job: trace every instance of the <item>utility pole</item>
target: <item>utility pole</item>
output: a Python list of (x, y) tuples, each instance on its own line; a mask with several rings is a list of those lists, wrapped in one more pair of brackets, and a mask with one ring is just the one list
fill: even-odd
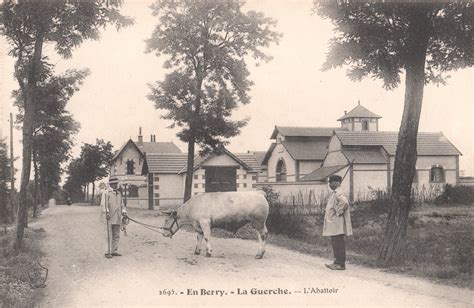
[(13, 212), (13, 216), (16, 221), (17, 213), (17, 209), (15, 205), (14, 199), (15, 189), (15, 176), (14, 161), (13, 140), (13, 116), (11, 112), (10, 115), (10, 159), (11, 179), (11, 189), (10, 191), (11, 205)]

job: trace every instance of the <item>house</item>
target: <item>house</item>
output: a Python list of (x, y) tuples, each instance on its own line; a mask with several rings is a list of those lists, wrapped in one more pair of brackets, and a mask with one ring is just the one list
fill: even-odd
[[(329, 143), (327, 155), (323, 163), (322, 167), (305, 176), (301, 181), (325, 181), (330, 174), (346, 172), (351, 165), (347, 178), (348, 191), (352, 200), (367, 199), (373, 191), (381, 190), (385, 191), (390, 188), (393, 175), (396, 148), (398, 139), (398, 132), (340, 131), (335, 131)], [(415, 188), (433, 188), (437, 190), (442, 190), (442, 186), (447, 183), (455, 185), (459, 179), (459, 157), (460, 153), (448, 139), (441, 133), (430, 133), (420, 132), (417, 138), (417, 156), (416, 169), (413, 184)]]
[(298, 127), (276, 126), (270, 138), (274, 140), (266, 154), (262, 163), (265, 167), (267, 171), (267, 182), (296, 182), (302, 177), (320, 167), (322, 164), (327, 152), (327, 146), (333, 131), (339, 129), (335, 127)]
[[(192, 191), (193, 195), (206, 192), (227, 191), (242, 191), (255, 189), (260, 174), (267, 175), (261, 170), (260, 163), (264, 156), (262, 152), (232, 153), (223, 147), (220, 150), (202, 157), (196, 156), (194, 160)], [(145, 162), (143, 166), (142, 173), (147, 179), (149, 189), (148, 194), (149, 209), (157, 207), (166, 208), (181, 205), (183, 201), (186, 174), (187, 170), (187, 154), (183, 153), (147, 153)]]
[(127, 185), (127, 206), (148, 207), (148, 193), (146, 177), (142, 176), (142, 170), (145, 160), (146, 153), (156, 153), (175, 154), (179, 155), (181, 151), (173, 142), (156, 142), (156, 135), (150, 135), (150, 142), (144, 142), (141, 129), (140, 127), (138, 138), (136, 142), (131, 139), (124, 143), (120, 149), (115, 153), (111, 161), (109, 177), (109, 183), (117, 183), (123, 186)]
[[(372, 198), (374, 191), (385, 190), (390, 187), (393, 176), (395, 153), (398, 140), (398, 132), (385, 132), (379, 131), (379, 121), (382, 117), (362, 106), (359, 101), (357, 106), (338, 119), (341, 126), (337, 128), (327, 127), (286, 127), (276, 126), (271, 138), (276, 140), (270, 147), (263, 162), (267, 166), (268, 181), (277, 192), (284, 195), (293, 195), (302, 191), (311, 190), (318, 192), (326, 189), (325, 185), (328, 177), (333, 174), (339, 174), (345, 178), (342, 184), (342, 189), (348, 193), (352, 200)], [(439, 191), (445, 183), (457, 184), (459, 180), (459, 150), (441, 133), (418, 133), (417, 150), (418, 155), (414, 183), (415, 189), (435, 189)]]

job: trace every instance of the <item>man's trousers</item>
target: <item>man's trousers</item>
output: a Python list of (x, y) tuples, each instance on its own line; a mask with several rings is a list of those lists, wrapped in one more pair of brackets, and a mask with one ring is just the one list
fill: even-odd
[(340, 235), (331, 236), (331, 240), (333, 251), (335, 257), (335, 261), (334, 264), (338, 264), (344, 267), (345, 267), (346, 251), (345, 247), (344, 234), (338, 234)]
[(117, 253), (118, 251), (118, 247), (120, 236), (120, 225), (116, 224), (109, 224), (108, 227), (109, 227), (108, 234), (108, 238), (110, 250), (110, 253)]

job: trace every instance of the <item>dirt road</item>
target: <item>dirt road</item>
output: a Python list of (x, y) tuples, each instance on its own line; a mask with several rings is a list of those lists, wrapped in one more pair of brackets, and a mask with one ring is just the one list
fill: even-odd
[[(105, 233), (99, 207), (60, 206), (45, 209), (40, 218), (32, 227), (43, 227), (47, 234), (44, 245), (49, 272), (44, 307), (118, 307), (172, 305), (210, 305), (214, 306), (255, 305), (261, 306), (272, 305), (286, 306), (305, 305), (349, 306), (466, 307), (472, 303), (473, 293), (468, 290), (436, 285), (429, 282), (350, 265), (346, 271), (331, 271), (323, 267), (329, 260), (301, 254), (269, 245), (263, 261), (254, 259), (258, 242), (235, 239), (212, 238), (214, 256), (210, 258), (194, 255), (195, 234), (183, 231), (178, 232), (171, 240), (132, 223), (128, 227), (128, 236), (121, 238), (120, 251), (124, 256), (108, 259), (103, 258), (106, 248)], [(162, 217), (145, 219), (149, 223), (161, 225)], [(278, 293), (274, 294), (251, 294), (256, 292)]]

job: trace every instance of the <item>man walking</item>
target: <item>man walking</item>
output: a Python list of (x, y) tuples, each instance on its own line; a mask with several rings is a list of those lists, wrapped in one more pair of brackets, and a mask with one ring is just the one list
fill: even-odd
[(106, 189), (102, 195), (101, 200), (102, 209), (106, 216), (107, 230), (108, 251), (104, 254), (106, 258), (111, 258), (115, 256), (122, 256), (118, 251), (118, 247), (120, 236), (120, 232), (122, 220), (122, 216), (126, 216), (127, 212), (123, 202), (121, 191), (117, 189), (117, 183), (111, 183), (109, 189)]
[(342, 177), (337, 175), (331, 175), (329, 179), (330, 194), (328, 200), (325, 213), (323, 229), (323, 236), (330, 236), (335, 260), (333, 264), (326, 264), (327, 267), (333, 270), (345, 270), (345, 265), (346, 253), (344, 236), (348, 236), (352, 235), (352, 228), (349, 207), (349, 203), (345, 195), (338, 189), (341, 185)]

